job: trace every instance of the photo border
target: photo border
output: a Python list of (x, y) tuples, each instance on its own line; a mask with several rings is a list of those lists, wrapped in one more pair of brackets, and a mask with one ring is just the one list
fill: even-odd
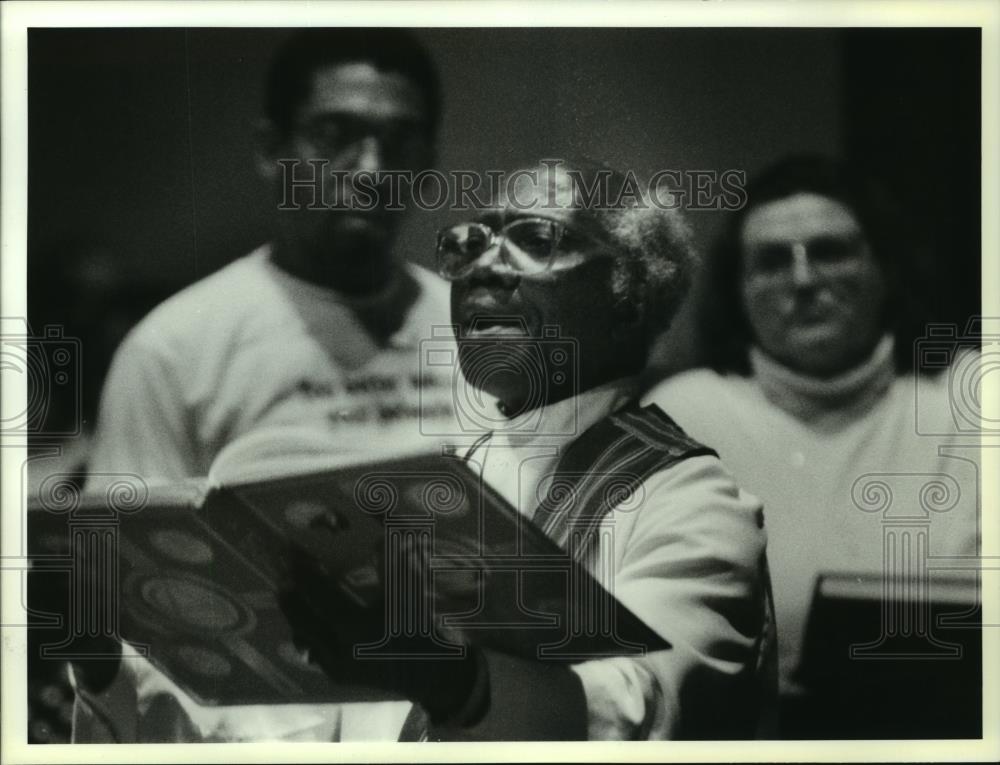
[[(26, 316), (27, 118), (27, 29), (34, 27), (182, 27), (186, 26), (281, 27), (316, 25), (345, 26), (564, 26), (571, 15), (574, 26), (683, 27), (897, 27), (977, 26), (982, 28), (982, 252), (995, 255), (982, 259), (983, 315), (1000, 315), (1000, 241), (996, 212), (1000, 207), (997, 138), (1000, 134), (998, 121), (1000, 4), (983, 0), (954, 0), (946, 4), (885, 1), (858, 3), (813, 0), (794, 2), (576, 2), (570, 15), (564, 2), (487, 1), (473, 2), (242, 2), (5, 2), (0, 8), (2, 43), (2, 229), (0, 316)], [(27, 745), (26, 674), (12, 669), (24, 665), (27, 641), (23, 628), (2, 627), (2, 731), (0, 758), (4, 763), (121, 762), (329, 762), (404, 761), (472, 762), (505, 760), (558, 761), (839, 761), (1000, 760), (997, 722), (1000, 718), (1000, 628), (983, 629), (983, 741), (690, 742), (479, 744), (324, 743), (45, 745)], [(2, 624), (23, 623), (19, 571), (7, 563), (20, 559), (25, 502), (20, 490), (26, 448), (5, 441), (2, 445), (2, 570), (0, 574)], [(1000, 555), (1000, 534), (997, 519), (1000, 449), (984, 449), (983, 516), (982, 555)], [(998, 571), (983, 571), (983, 624), (1000, 624)], [(22, 377), (4, 384), (2, 395), (16, 402), (27, 400)], [(999, 390), (992, 384), (986, 394), (996, 403)]]

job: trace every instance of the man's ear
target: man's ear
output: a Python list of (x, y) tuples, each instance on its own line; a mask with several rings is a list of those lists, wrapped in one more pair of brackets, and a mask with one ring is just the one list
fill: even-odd
[[(645, 289), (633, 289), (627, 290), (615, 300), (614, 309), (615, 313), (613, 335), (616, 339), (623, 340), (636, 337), (636, 333), (645, 329), (647, 310), (647, 295)], [(641, 284), (644, 276), (641, 269), (632, 263), (626, 263), (625, 267), (629, 273), (627, 278), (633, 285)]]
[(620, 300), (616, 302), (613, 335), (616, 339), (624, 341), (635, 337), (637, 332), (644, 330), (645, 308), (641, 297), (628, 300)]
[(260, 118), (254, 123), (255, 157), (258, 174), (267, 181), (273, 181), (277, 179), (279, 171), (277, 161), (280, 157), (284, 142), (279, 131), (271, 121), (265, 118)]

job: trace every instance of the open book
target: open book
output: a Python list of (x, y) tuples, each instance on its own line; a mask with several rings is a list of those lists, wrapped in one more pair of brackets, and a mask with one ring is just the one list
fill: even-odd
[[(539, 661), (575, 662), (614, 655), (637, 655), (670, 647), (668, 643), (612, 597), (584, 568), (481, 480), (478, 473), (457, 456), (425, 453), (264, 480), (140, 488), (126, 509), (109, 486), (106, 491), (84, 493), (72, 507), (55, 510), (44, 497), (29, 502), (29, 548), (38, 560), (70, 560), (81, 545), (103, 545), (112, 566), (104, 566), (115, 603), (103, 626), (117, 622), (116, 631), (201, 704), (329, 702), (386, 698), (366, 689), (338, 685), (301, 657), (277, 601), (293, 556), (309, 556), (363, 612), (384, 626), (385, 641), (355, 648), (357, 657), (391, 660), (393, 637), (431, 629), (443, 657), (460, 650), (461, 643), (475, 643)], [(413, 572), (383, 565), (406, 540), (429, 551), (422, 574), (433, 587), (448, 584), (452, 596), (447, 612), (417, 598)]]

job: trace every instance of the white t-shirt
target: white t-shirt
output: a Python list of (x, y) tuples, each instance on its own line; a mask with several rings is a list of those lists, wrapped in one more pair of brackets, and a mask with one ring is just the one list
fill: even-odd
[[(267, 245), (187, 288), (160, 305), (129, 334), (116, 355), (104, 389), (95, 442), (89, 465), (91, 473), (132, 472), (147, 480), (205, 476), (222, 447), (256, 430), (308, 426), (336, 440), (345, 452), (372, 453), (385, 448), (405, 448), (428, 438), (452, 436), (453, 384), (461, 378), (456, 365), (446, 363), (448, 354), (431, 352), (451, 344), (447, 284), (421, 267), (408, 266), (420, 292), (399, 329), (381, 346), (356, 318), (353, 304), (336, 293), (289, 275), (271, 261)], [(377, 308), (378, 297), (366, 302)], [(432, 364), (423, 363), (430, 352)]]

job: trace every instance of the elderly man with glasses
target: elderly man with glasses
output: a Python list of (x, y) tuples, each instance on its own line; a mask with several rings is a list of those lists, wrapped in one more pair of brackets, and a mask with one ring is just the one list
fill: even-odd
[[(300, 581), (287, 609), (315, 660), (334, 678), (375, 685), (410, 697), (429, 714), (425, 732), (431, 740), (750, 738), (758, 732), (773, 689), (773, 638), (762, 509), (757, 500), (739, 490), (712, 451), (687, 437), (660, 408), (637, 404), (635, 378), (644, 367), (652, 340), (666, 327), (687, 286), (694, 253), (679, 213), (652, 205), (642, 196), (587, 200), (582, 191), (598, 180), (621, 192), (624, 177), (590, 165), (547, 163), (522, 174), (507, 198), (475, 219), (446, 228), (438, 237), (439, 273), (451, 282), (451, 304), (462, 372), (470, 385), (497, 399), (496, 427), (464, 451), (468, 466), (564, 549), (571, 549), (574, 521), (586, 516), (610, 532), (594, 534), (581, 558), (599, 581), (671, 646), (639, 656), (604, 656), (560, 666), (525, 660), (473, 644), (462, 660), (398, 662), (393, 673), (353, 659), (349, 646), (372, 639), (363, 626), (334, 622), (336, 591), (314, 576)], [(574, 481), (570, 497), (558, 496), (567, 479)]]

